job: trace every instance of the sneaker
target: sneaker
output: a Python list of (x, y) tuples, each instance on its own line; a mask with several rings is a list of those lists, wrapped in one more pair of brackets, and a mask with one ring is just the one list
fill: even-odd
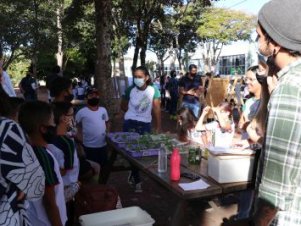
[(142, 193), (143, 192), (141, 184), (142, 186), (142, 183), (140, 182), (136, 184), (135, 187), (135, 192), (138, 193)]

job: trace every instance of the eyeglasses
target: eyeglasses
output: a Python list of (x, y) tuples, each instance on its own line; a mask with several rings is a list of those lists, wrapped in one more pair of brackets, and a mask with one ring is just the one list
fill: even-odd
[(74, 116), (73, 112), (72, 114), (65, 114), (65, 116)]

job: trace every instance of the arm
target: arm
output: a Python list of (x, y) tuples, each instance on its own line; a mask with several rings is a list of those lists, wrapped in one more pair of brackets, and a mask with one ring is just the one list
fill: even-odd
[(76, 126), (77, 128), (77, 132), (75, 137), (76, 141), (82, 144), (83, 142), (83, 138), (82, 125), (81, 124), (77, 124)]
[(43, 202), (48, 218), (51, 223), (52, 226), (63, 226), (62, 221), (61, 223), (60, 215), (58, 207), (56, 203), (55, 196), (55, 192), (54, 190), (55, 186), (47, 186), (45, 189), (45, 193), (43, 197)]
[(129, 101), (123, 98), (122, 98), (120, 107), (122, 111), (126, 112), (128, 109), (128, 105)]
[(230, 131), (232, 130), (231, 124), (230, 120), (225, 121), (223, 117), (221, 117), (221, 113), (220, 110), (219, 110), (215, 108), (213, 108), (213, 111), (216, 116), (220, 126), (223, 130)]
[(152, 107), (153, 115), (154, 117), (156, 122), (156, 126), (155, 130), (158, 134), (161, 130), (161, 108), (160, 110), (161, 103), (160, 99), (154, 99), (153, 102), (153, 109)]
[(111, 130), (111, 122), (109, 120), (105, 122), (106, 126), (106, 131), (108, 134)]
[(201, 131), (206, 129), (204, 123), (205, 116), (208, 114), (211, 108), (211, 107), (208, 106), (204, 108), (202, 113), (195, 127), (196, 131)]

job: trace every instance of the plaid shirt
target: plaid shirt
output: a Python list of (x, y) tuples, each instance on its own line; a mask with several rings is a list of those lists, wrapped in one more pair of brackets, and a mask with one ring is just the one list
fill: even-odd
[(273, 92), (268, 106), (269, 112), (264, 152), (262, 176), (259, 169), (259, 174), (257, 179), (259, 183), (259, 190), (258, 197), (264, 199), (274, 206), (279, 209), (276, 218), (271, 225), (292, 226), (301, 225), (301, 59), (280, 70), (278, 74), (279, 82), (277, 86)]

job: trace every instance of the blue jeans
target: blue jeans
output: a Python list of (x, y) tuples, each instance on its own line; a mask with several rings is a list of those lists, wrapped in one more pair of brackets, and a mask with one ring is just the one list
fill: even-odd
[(201, 107), (199, 102), (193, 103), (191, 103), (183, 101), (182, 103), (182, 107), (188, 108), (189, 109), (193, 112), (194, 116), (198, 119), (199, 117)]
[[(134, 120), (125, 120), (123, 126), (123, 131), (126, 132), (136, 132), (143, 135), (145, 133), (150, 133), (151, 131), (151, 123), (147, 123)], [(137, 168), (131, 164), (132, 169), (131, 173), (131, 177), (133, 177), (135, 182), (135, 184), (137, 184), (141, 182), (140, 176), (138, 168)]]

